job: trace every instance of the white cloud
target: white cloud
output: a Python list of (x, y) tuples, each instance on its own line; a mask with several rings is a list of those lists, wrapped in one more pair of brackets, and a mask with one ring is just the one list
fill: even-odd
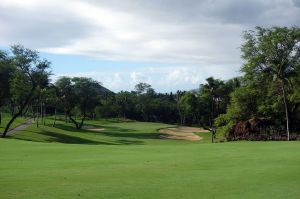
[(143, 77), (142, 74), (135, 71), (134, 71), (130, 73), (130, 77), (133, 83), (137, 83), (141, 81)]
[(6, 46), (16, 43), (20, 43), (28, 47), (56, 54), (63, 54), (82, 55), (102, 60), (113, 60), (163, 63), (164, 67), (160, 68), (154, 67), (149, 67), (122, 72), (105, 71), (100, 73), (100, 69), (92, 72), (83, 71), (82, 75), (92, 76), (106, 84), (113, 90), (131, 89), (136, 82), (147, 81), (162, 90), (181, 88), (192, 88), (203, 82), (205, 78), (211, 75), (224, 79), (237, 75), (237, 69), (241, 65), (240, 50), (242, 32), (247, 29), (252, 29), (258, 25), (268, 26), (279, 25), (283, 26), (300, 25), (300, 11), (299, 0), (251, 0), (246, 1), (232, 0), (223, 1), (219, 0), (125, 0), (42, 0), (0, 0), (0, 44)]
[[(190, 66), (173, 66), (153, 67), (149, 66), (138, 69), (134, 69), (120, 72), (116, 73), (111, 71), (111, 72), (88, 72), (66, 73), (57, 75), (52, 79), (56, 80), (60, 76), (66, 76), (75, 77), (77, 76), (90, 77), (99, 81), (103, 83), (103, 87), (104, 86), (113, 91), (117, 92), (123, 90), (133, 90), (135, 85), (141, 82), (149, 83), (156, 91), (161, 92), (166, 92), (180, 90), (190, 90), (196, 88), (198, 88), (201, 83), (205, 83), (205, 79), (210, 76), (222, 79), (228, 79), (232, 77), (232, 72), (228, 72), (226, 69), (227, 66), (219, 67), (221, 66), (214, 66), (206, 67), (203, 73), (203, 68)], [(238, 67), (232, 69), (235, 76), (238, 75)]]
[(90, 1), (77, 0), (69, 1), (47, 0), (43, 1), (33, 0), (26, 1), (18, 0), (2, 0), (0, 4), (0, 26), (1, 30), (0, 37), (0, 42), (5, 45), (19, 42), (45, 52), (83, 55), (110, 60), (153, 61), (171, 63), (190, 63), (211, 65), (216, 64), (233, 64), (240, 63), (239, 52), (242, 31), (248, 28), (252, 28), (256, 25), (290, 25), (299, 24), (300, 10), (292, 1), (279, 0), (275, 1), (239, 1), (235, 0), (225, 1), (218, 0), (214, 1), (205, 0), (201, 1), (191, 0), (173, 0), (137, 1), (133, 0), (123, 1)]

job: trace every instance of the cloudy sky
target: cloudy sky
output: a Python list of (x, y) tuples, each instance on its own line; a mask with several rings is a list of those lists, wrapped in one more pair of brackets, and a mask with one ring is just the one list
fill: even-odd
[(285, 26), (300, 25), (300, 0), (191, 0), (0, 0), (0, 49), (6, 49), (13, 44), (20, 43), (26, 47), (39, 50), (42, 56), (52, 61), (53, 79), (63, 75), (74, 76), (85, 76), (94, 78), (103, 83), (104, 86), (114, 91), (127, 90), (132, 90), (137, 82), (148, 82), (159, 92), (194, 89), (209, 76), (226, 79), (239, 75), (239, 68), (242, 64), (239, 48), (242, 42), (242, 32), (257, 26)]

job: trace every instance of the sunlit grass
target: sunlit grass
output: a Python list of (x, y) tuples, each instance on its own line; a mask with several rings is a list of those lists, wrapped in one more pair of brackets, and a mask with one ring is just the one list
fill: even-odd
[(210, 144), (210, 133), (203, 135), (204, 140), (191, 142), (187, 141), (163, 140), (158, 138), (158, 129), (172, 126), (166, 124), (138, 122), (120, 122), (103, 120), (99, 121), (88, 121), (86, 124), (104, 128), (103, 131), (96, 132), (88, 130), (76, 130), (72, 124), (59, 121), (55, 129), (51, 126), (52, 120), (46, 120), (47, 126), (42, 125), (38, 128), (34, 125), (8, 139), (0, 139), (0, 188), (1, 198), (21, 199), (26, 198), (35, 199), (60, 198), (64, 199), (83, 198), (134, 198), (138, 199), (157, 198), (276, 198), (297, 198), (300, 194), (299, 186), (300, 182), (300, 142), (234, 142)]

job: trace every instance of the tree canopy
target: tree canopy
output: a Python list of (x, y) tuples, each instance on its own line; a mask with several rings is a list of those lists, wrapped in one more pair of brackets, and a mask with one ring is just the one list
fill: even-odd
[(132, 91), (123, 91), (114, 93), (103, 87), (100, 82), (87, 77), (61, 77), (52, 83), (50, 79), (50, 61), (40, 58), (39, 53), (19, 45), (12, 46), (10, 52), (0, 51), (0, 106), (10, 111), (12, 117), (5, 130), (3, 136), (5, 136), (12, 122), (20, 115), (30, 112), (34, 118), (40, 114), (43, 119), (46, 114), (54, 115), (61, 114), (65, 116), (66, 122), (71, 121), (77, 129), (82, 128), (86, 119), (93, 119), (97, 117), (120, 117), (149, 122), (160, 122), (185, 125), (200, 126), (211, 129), (218, 127), (220, 133), (226, 135), (238, 125), (254, 122), (258, 124), (272, 124), (273, 132), (281, 133), (286, 139), (290, 140), (290, 134), (299, 131), (300, 115), (300, 29), (296, 27), (278, 27), (266, 28), (258, 27), (254, 30), (245, 31), (243, 36), (244, 40), (241, 48), (242, 57), (245, 63), (241, 66), (241, 76), (226, 80), (217, 79), (209, 76), (204, 84), (199, 85), (199, 89), (188, 91), (179, 90), (175, 93), (160, 93), (155, 91), (150, 84), (143, 82), (138, 83)]

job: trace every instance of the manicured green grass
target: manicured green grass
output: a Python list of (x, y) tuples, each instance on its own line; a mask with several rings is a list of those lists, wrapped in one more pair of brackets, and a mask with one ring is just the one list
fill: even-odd
[(157, 129), (171, 126), (165, 124), (132, 122), (126, 123), (114, 123), (106, 121), (92, 121), (88, 125), (99, 125), (99, 128), (106, 128), (101, 132), (94, 132), (86, 130), (77, 131), (69, 124), (60, 121), (55, 129), (49, 126), (37, 128), (33, 126), (9, 139), (0, 139), (0, 198), (27, 199), (55, 198), (59, 199), (88, 198), (134, 198), (138, 199), (157, 198), (275, 198), (300, 198), (300, 142), (238, 142), (210, 144), (210, 143), (167, 140), (161, 140), (157, 138)]
[[(13, 136), (14, 139), (18, 139), (31, 141), (44, 142), (53, 142), (73, 144), (107, 145), (140, 145), (160, 143), (164, 140), (158, 139), (159, 132), (158, 134), (157, 129), (162, 128), (171, 127), (172, 125), (158, 123), (136, 122), (123, 122), (106, 120), (90, 121), (86, 121), (86, 126), (95, 126), (93, 127), (104, 129), (103, 131), (95, 131), (83, 129), (77, 130), (72, 123), (66, 123), (62, 121), (57, 121), (54, 129), (52, 126), (53, 121), (48, 119), (46, 121), (46, 126), (40, 125), (37, 129), (35, 123), (23, 132)], [(172, 144), (172, 140), (171, 142), (165, 142)]]

